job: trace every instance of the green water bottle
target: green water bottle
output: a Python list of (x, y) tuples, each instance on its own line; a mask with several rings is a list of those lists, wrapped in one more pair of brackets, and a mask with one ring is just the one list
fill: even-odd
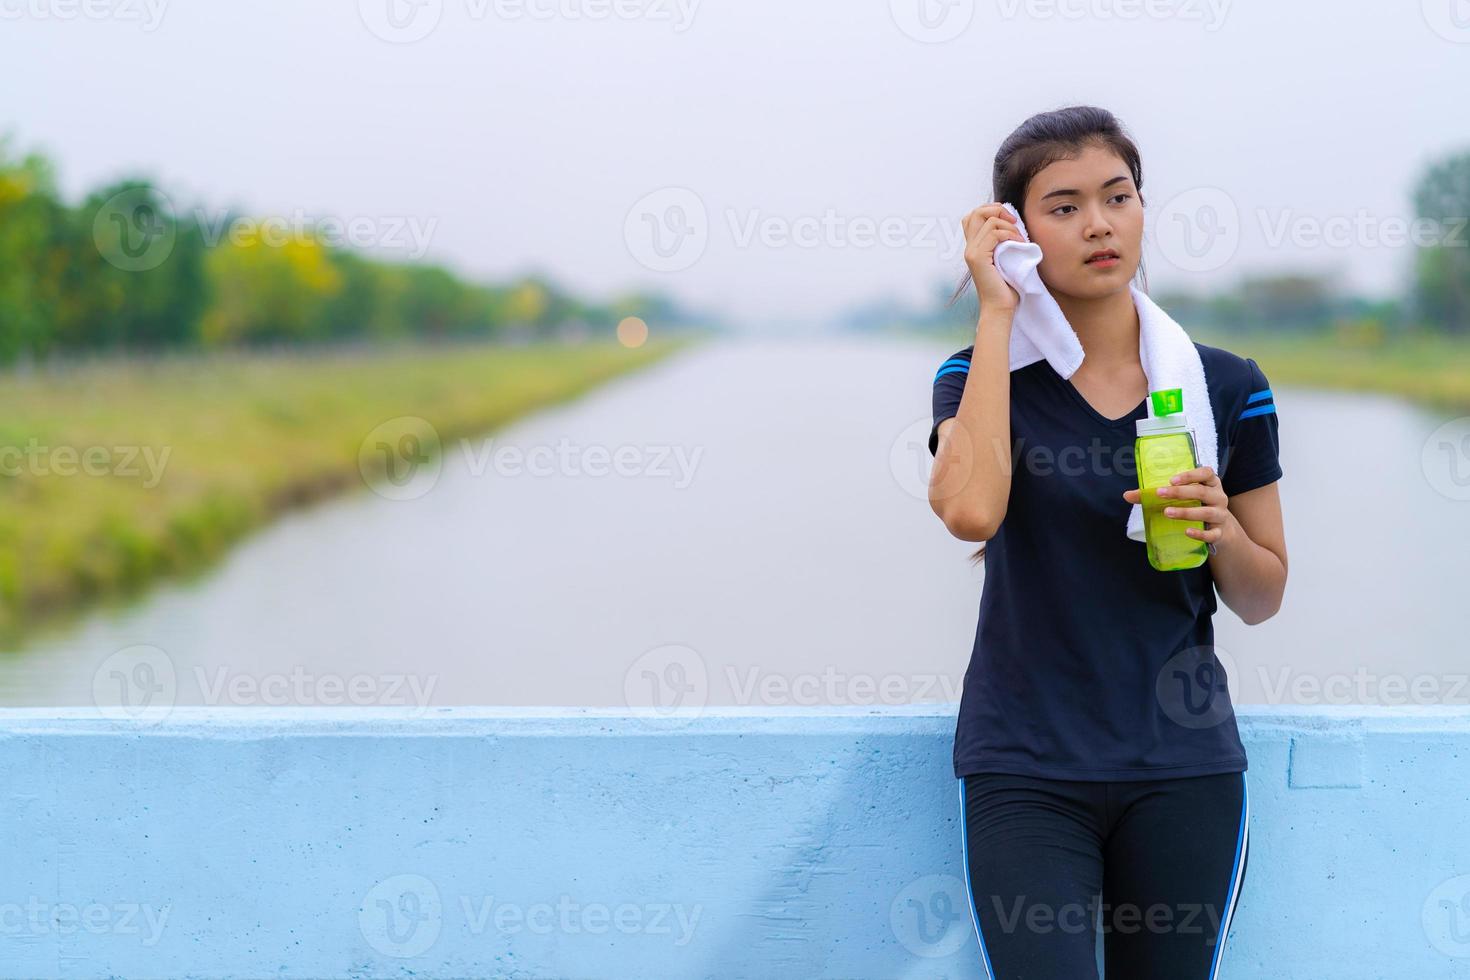
[(1160, 571), (1181, 570), (1197, 567), (1208, 558), (1208, 544), (1185, 533), (1187, 528), (1203, 529), (1203, 522), (1167, 517), (1163, 508), (1199, 506), (1202, 501), (1160, 497), (1156, 491), (1159, 486), (1167, 486), (1174, 475), (1199, 466), (1195, 440), (1183, 409), (1182, 390), (1176, 388), (1150, 392), (1151, 416), (1136, 421), (1135, 457), (1139, 483), (1147, 556), (1151, 565)]

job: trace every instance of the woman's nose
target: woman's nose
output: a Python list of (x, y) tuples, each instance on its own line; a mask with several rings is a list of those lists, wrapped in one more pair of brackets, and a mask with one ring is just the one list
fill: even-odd
[(1112, 233), (1111, 224), (1103, 213), (1089, 213), (1086, 231), (1089, 238), (1101, 237)]

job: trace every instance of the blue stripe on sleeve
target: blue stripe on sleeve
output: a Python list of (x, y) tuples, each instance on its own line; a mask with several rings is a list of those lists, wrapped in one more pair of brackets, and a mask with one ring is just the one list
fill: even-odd
[(968, 363), (964, 364), (944, 367), (936, 374), (935, 379), (936, 382), (942, 377), (948, 374), (967, 374), (969, 369)]
[(1241, 420), (1254, 416), (1276, 412), (1274, 404), (1265, 404), (1242, 412), (1238, 418)]
[(1267, 400), (1272, 398), (1272, 393), (1270, 389), (1267, 389), (1250, 394), (1245, 403), (1249, 405), (1255, 402), (1260, 401)]

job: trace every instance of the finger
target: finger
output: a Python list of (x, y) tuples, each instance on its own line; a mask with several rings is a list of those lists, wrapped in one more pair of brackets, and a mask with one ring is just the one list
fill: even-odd
[(1227, 499), (1218, 485), (1208, 485), (1196, 483), (1175, 486), (1161, 487), (1157, 489), (1157, 496), (1179, 500), (1198, 500), (1205, 504), (1219, 505), (1225, 503)]
[(1006, 210), (1001, 202), (991, 202), (977, 207), (971, 211), (970, 215), (982, 218), (995, 217), (1001, 217), (1014, 223), (1015, 219), (1008, 210)]
[(989, 234), (999, 238), (1020, 238), (1020, 232), (1014, 224), (1007, 224), (999, 218), (993, 216), (986, 219), (979, 230), (982, 235)]
[(1164, 512), (1165, 516), (1176, 519), (1188, 521), (1200, 521), (1212, 525), (1216, 525), (1224, 523), (1226, 519), (1226, 511), (1215, 507), (1203, 506), (1189, 507), (1165, 507)]
[(1001, 226), (995, 217), (980, 214), (978, 209), (965, 217), (962, 223), (965, 238), (967, 242), (972, 244), (978, 241), (994, 228), (1004, 227), (1014, 229), (1014, 225)]
[(1223, 535), (1224, 531), (1222, 527), (1213, 527), (1206, 529), (1186, 528), (1185, 532), (1187, 536), (1209, 543), (1215, 543), (1219, 541)]
[(981, 227), (991, 219), (1004, 219), (1013, 230), (1017, 227), (1015, 218), (997, 202), (977, 207), (963, 217), (961, 223), (968, 239), (979, 233)]
[(1001, 241), (1011, 240), (1024, 242), (1025, 240), (1014, 226), (1003, 226), (994, 219), (988, 219), (981, 227), (967, 231), (965, 253), (967, 261), (976, 261), (983, 257), (991, 256)]
[(1207, 466), (1201, 466), (1174, 475), (1171, 479), (1171, 484), (1177, 485), (1185, 483), (1200, 483), (1207, 484), (1215, 481), (1215, 474), (1213, 469)]
[(1139, 503), (1141, 499), (1141, 492), (1137, 489), (1131, 489), (1124, 492), (1123, 496), (1125, 500), (1131, 503)]

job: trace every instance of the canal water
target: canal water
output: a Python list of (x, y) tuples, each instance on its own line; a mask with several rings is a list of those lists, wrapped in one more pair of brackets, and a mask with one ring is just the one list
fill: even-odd
[[(242, 542), (222, 563), (190, 582), (162, 585), (128, 608), (97, 611), (4, 657), (0, 702), (9, 705), (403, 705), (583, 705), (632, 706), (895, 704), (956, 700), (969, 654), (984, 571), (966, 561), (974, 545), (949, 538), (924, 496), (932, 376), (955, 343), (836, 339), (724, 341), (700, 347), (481, 438), (447, 444), (441, 461), (402, 486), (371, 487), (291, 515)], [(1470, 535), (1470, 461), (1440, 427), (1452, 419), (1390, 397), (1307, 391), (1276, 385), (1290, 573), (1284, 609), (1267, 623), (1247, 628), (1222, 604), (1215, 623), (1238, 703), (1468, 703), (1463, 548)]]

